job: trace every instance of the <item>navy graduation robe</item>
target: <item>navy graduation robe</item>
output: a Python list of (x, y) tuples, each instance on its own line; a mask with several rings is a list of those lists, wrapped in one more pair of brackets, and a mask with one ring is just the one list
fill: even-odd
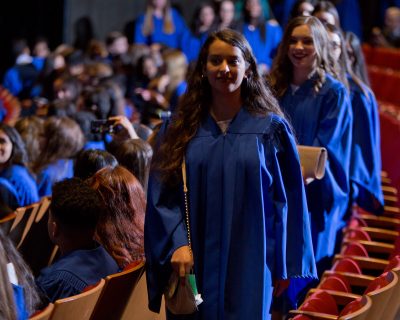
[(344, 85), (329, 75), (326, 75), (326, 80), (319, 92), (315, 93), (313, 79), (308, 80), (293, 94), (290, 86), (280, 101), (281, 106), (291, 122), (299, 144), (304, 145), (326, 147), (328, 154), (325, 175), (322, 180), (315, 180), (306, 187), (308, 205), (311, 215), (311, 223), (315, 253), (317, 262), (325, 258), (333, 257), (335, 247), (336, 235), (345, 224), (344, 217), (348, 207), (350, 158), (351, 150), (352, 120), (352, 114), (349, 97)]
[[(242, 108), (230, 124), (227, 132), (223, 134), (211, 116), (205, 120), (187, 147), (186, 158), (189, 194), (189, 207), (195, 270), (199, 290), (204, 300), (200, 307), (200, 319), (269, 319), (273, 279), (284, 279), (292, 277), (317, 277), (311, 240), (310, 224), (300, 166), (294, 139), (286, 123), (274, 114), (266, 117), (254, 116)], [(145, 225), (145, 247), (147, 266), (147, 280), (149, 292), (149, 308), (157, 312), (160, 306), (161, 296), (171, 272), (170, 259), (173, 252), (188, 242), (185, 228), (182, 185), (172, 190), (167, 188), (152, 174), (149, 184), (147, 211)]]
[(381, 184), (381, 162), (380, 139), (380, 128), (377, 103), (374, 95), (370, 89), (364, 86), (364, 90), (355, 84), (353, 80), (349, 79), (351, 91), (351, 101), (353, 113), (353, 130), (350, 171), (351, 189), (352, 200), (363, 209), (373, 213), (380, 213), (383, 209), (384, 204)]
[(267, 21), (265, 24), (265, 40), (262, 40), (260, 31), (259, 27), (253, 30), (250, 28), (249, 24), (244, 24), (241, 31), (242, 33), (248, 41), (251, 47), (256, 58), (257, 64), (266, 64), (270, 68), (277, 49), (281, 41), (282, 37), (282, 29), (276, 21)]

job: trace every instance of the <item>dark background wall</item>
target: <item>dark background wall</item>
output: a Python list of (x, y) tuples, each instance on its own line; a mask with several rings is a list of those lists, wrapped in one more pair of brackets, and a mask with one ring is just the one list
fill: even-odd
[(9, 0), (6, 5), (3, 5), (0, 11), (0, 41), (1, 45), (0, 56), (0, 75), (2, 75), (5, 68), (13, 64), (13, 58), (11, 54), (11, 47), (12, 39), (20, 37), (32, 40), (36, 37), (40, 35), (46, 36), (49, 41), (51, 46), (57, 45), (62, 39), (63, 17), (64, 0)]

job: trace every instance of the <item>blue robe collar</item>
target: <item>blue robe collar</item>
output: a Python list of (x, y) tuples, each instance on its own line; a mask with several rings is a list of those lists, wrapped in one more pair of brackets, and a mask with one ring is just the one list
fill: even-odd
[[(270, 116), (256, 115), (252, 114), (244, 107), (242, 107), (232, 120), (225, 134), (257, 134), (264, 133), (270, 122), (265, 120)], [(213, 117), (209, 113), (203, 123), (200, 127), (197, 132), (196, 137), (204, 137), (211, 136), (224, 135)]]

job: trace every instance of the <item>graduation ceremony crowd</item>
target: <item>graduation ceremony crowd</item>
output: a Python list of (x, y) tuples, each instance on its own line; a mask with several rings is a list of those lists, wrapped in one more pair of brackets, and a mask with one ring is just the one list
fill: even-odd
[[(5, 72), (0, 92), (0, 221), (18, 208), (36, 203), (45, 197), (51, 199), (48, 226), (49, 239), (58, 246), (58, 255), (51, 265), (34, 275), (0, 224), (0, 319), (25, 319), (57, 300), (78, 294), (101, 279), (146, 261), (146, 275), (150, 310), (159, 313), (163, 294), (173, 271), (183, 278), (193, 268), (203, 301), (196, 313), (184, 316), (165, 311), (169, 319), (287, 319), (289, 310), (301, 307), (309, 289), (316, 287), (325, 271), (333, 267), (333, 258), (341, 249), (343, 233), (355, 210), (378, 216), (385, 212), (382, 185), (381, 141), (378, 103), (371, 89), (362, 49), (363, 42), (388, 48), (400, 48), (400, 1), (381, 1), (384, 24), (378, 25), (367, 36), (362, 29), (361, 1), (344, 0), (335, 2), (310, 0), (273, 1), (257, 0), (201, 2), (190, 22), (185, 21), (177, 6), (173, 8), (169, 0), (148, 0), (145, 11), (136, 18), (133, 28), (126, 33), (112, 30), (104, 40), (94, 38), (89, 19), (81, 19), (74, 44), (61, 44), (51, 51), (45, 38), (14, 40), (15, 64)], [(296, 145), (324, 147), (328, 155), (324, 178), (305, 182)], [(184, 199), (183, 179), (187, 176), (188, 204)], [(311, 317), (291, 315), (295, 319), (315, 319)]]

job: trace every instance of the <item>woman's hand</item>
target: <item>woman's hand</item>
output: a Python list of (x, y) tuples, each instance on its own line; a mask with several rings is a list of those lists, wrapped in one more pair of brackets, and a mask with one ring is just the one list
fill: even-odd
[(278, 279), (280, 280), (276, 280), (274, 284), (273, 296), (278, 297), (287, 289), (290, 283), (290, 280), (288, 279)]
[(108, 119), (114, 121), (114, 126), (120, 125), (123, 129), (119, 131), (114, 134), (114, 135), (118, 140), (133, 139), (139, 139), (139, 138), (132, 124), (126, 116), (113, 116)]
[(177, 274), (182, 278), (185, 277), (186, 274), (190, 273), (190, 269), (193, 267), (194, 261), (193, 263), (193, 258), (191, 250), (189, 246), (183, 246), (176, 249), (171, 258), (171, 263), (172, 267)]

